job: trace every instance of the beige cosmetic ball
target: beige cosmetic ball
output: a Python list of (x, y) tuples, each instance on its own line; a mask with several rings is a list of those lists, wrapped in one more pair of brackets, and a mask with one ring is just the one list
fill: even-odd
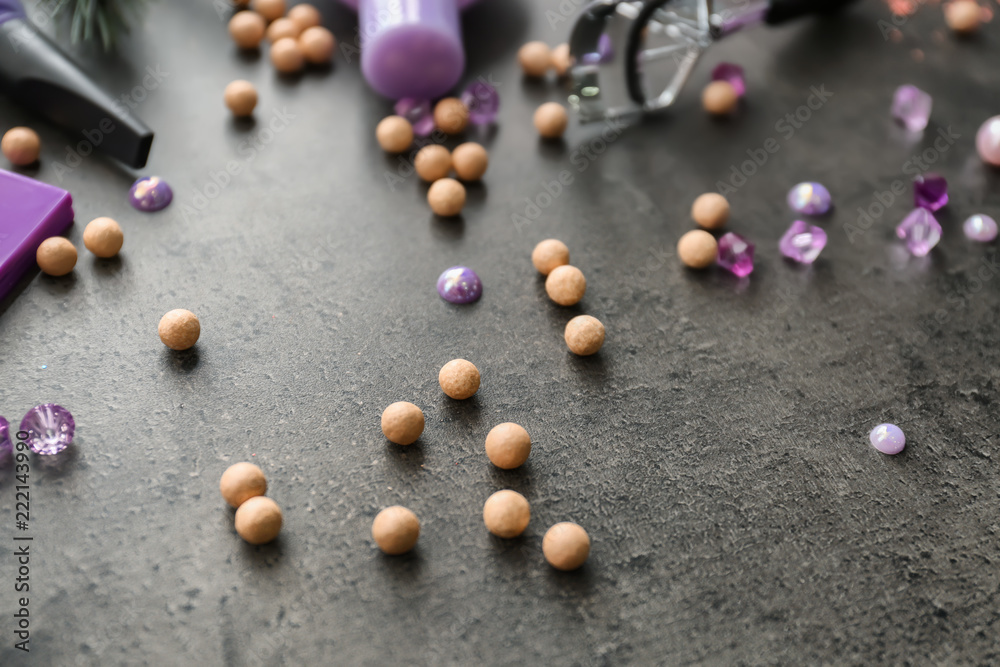
[(72, 271), (75, 266), (78, 257), (76, 249), (68, 239), (61, 237), (50, 237), (41, 243), (36, 252), (36, 261), (41, 270), (48, 275), (57, 277), (66, 275)]
[(381, 418), (381, 428), (386, 438), (393, 443), (401, 445), (409, 445), (416, 441), (421, 435), (425, 425), (425, 418), (420, 408), (409, 402), (401, 401), (389, 405), (383, 412)]
[(235, 518), (235, 527), (238, 534), (247, 542), (253, 545), (261, 545), (272, 541), (278, 536), (283, 524), (282, 512), (276, 502), (269, 498), (259, 495), (250, 498), (241, 504), (236, 511)]
[(435, 214), (444, 217), (450, 217), (458, 215), (463, 209), (466, 199), (466, 190), (460, 182), (450, 178), (443, 178), (436, 181), (429, 187), (427, 197), (430, 207)]
[(483, 515), (484, 522), (489, 532), (498, 537), (509, 539), (521, 535), (527, 527), (530, 521), (530, 504), (522, 494), (512, 490), (501, 490), (490, 496), (484, 504)]
[(723, 115), (731, 113), (736, 107), (739, 99), (737, 91), (729, 82), (720, 80), (712, 82), (705, 87), (702, 94), (702, 103), (705, 110), (711, 114), (716, 115)]
[(493, 428), (486, 438), (485, 447), (488, 458), (496, 466), (503, 469), (513, 469), (519, 467), (528, 459), (531, 449), (531, 438), (525, 429), (516, 423), (502, 423)]
[(579, 302), (584, 296), (586, 289), (586, 280), (584, 274), (576, 267), (569, 265), (564, 265), (555, 267), (548, 275), (545, 282), (545, 289), (551, 300), (562, 306), (571, 306)]
[(275, 20), (268, 26), (265, 34), (268, 41), (272, 44), (282, 38), (288, 38), (297, 39), (303, 30), (300, 27), (297, 23), (286, 17), (282, 17)]
[(321, 65), (330, 62), (336, 45), (336, 41), (332, 33), (323, 26), (313, 26), (304, 30), (298, 40), (299, 46), (308, 62), (315, 65)]
[(273, 43), (270, 50), (270, 58), (273, 66), (281, 73), (288, 74), (299, 72), (304, 66), (305, 60), (304, 55), (296, 40), (290, 37), (284, 37)]
[(252, 9), (263, 17), (266, 21), (271, 22), (285, 15), (286, 11), (286, 5), (285, 0), (252, 0), (251, 5)]
[(258, 94), (253, 84), (245, 80), (235, 80), (228, 84), (224, 91), (224, 103), (234, 116), (239, 117), (246, 117), (251, 116), (258, 102)]
[(194, 346), (200, 336), (200, 322), (193, 312), (183, 309), (174, 309), (165, 314), (161, 319), (158, 326), (158, 333), (162, 343), (171, 349), (179, 351), (186, 350)]
[(453, 151), (451, 157), (454, 169), (459, 179), (466, 181), (479, 181), (487, 170), (489, 161), (486, 149), (480, 144), (473, 142), (466, 142), (456, 147)]
[(565, 327), (564, 338), (569, 350), (578, 356), (587, 356), (597, 353), (603, 345), (605, 338), (605, 327), (598, 319), (588, 315), (580, 315), (571, 319)]
[(570, 258), (569, 248), (562, 242), (556, 239), (547, 239), (538, 243), (534, 249), (531, 256), (532, 262), (535, 268), (543, 275), (549, 275), (555, 268), (569, 264)]
[(409, 121), (398, 115), (387, 116), (376, 126), (376, 139), (384, 151), (391, 153), (401, 153), (409, 149), (413, 142), (414, 136), (412, 126)]
[(220, 493), (227, 503), (234, 508), (238, 508), (245, 502), (253, 497), (266, 495), (267, 486), (266, 478), (260, 467), (247, 462), (240, 462), (229, 467), (223, 474), (220, 480)]
[(480, 373), (475, 365), (465, 359), (455, 359), (444, 365), (439, 372), (439, 384), (446, 395), (457, 400), (463, 400), (472, 397), (478, 390), (481, 380)]
[(684, 234), (680, 239), (677, 247), (678, 255), (683, 264), (694, 269), (705, 269), (715, 262), (718, 251), (718, 245), (716, 240), (709, 232), (702, 230), (693, 230)]
[(447, 134), (452, 135), (461, 133), (466, 127), (469, 119), (469, 111), (461, 100), (453, 97), (449, 97), (441, 100), (436, 104), (433, 113), (434, 122), (437, 127)]
[(977, 31), (981, 23), (982, 10), (978, 3), (973, 0), (956, 0), (944, 6), (945, 19), (950, 29), (961, 34), (970, 34)]
[(304, 31), (312, 27), (320, 26), (322, 20), (322, 16), (317, 8), (310, 4), (304, 3), (293, 6), (287, 13), (287, 17), (298, 25), (300, 30)]
[(380, 511), (373, 521), (371, 531), (373, 539), (381, 550), (388, 555), (400, 555), (410, 551), (416, 545), (420, 532), (420, 522), (416, 515), (410, 510), (401, 506), (391, 506)]
[(562, 43), (552, 50), (551, 59), (552, 66), (558, 76), (563, 77), (567, 75), (573, 64), (573, 60), (570, 54), (570, 46), (566, 43)]
[(85, 247), (96, 256), (102, 258), (111, 258), (118, 254), (123, 244), (123, 233), (119, 224), (114, 220), (108, 217), (99, 217), (87, 224), (83, 234), (83, 239)]
[(242, 49), (256, 49), (266, 34), (266, 22), (262, 16), (253, 11), (242, 11), (235, 14), (229, 21), (228, 28), (231, 38)]
[(730, 206), (726, 198), (717, 193), (705, 193), (696, 198), (692, 206), (691, 216), (698, 225), (706, 229), (714, 230), (723, 227), (728, 220), (730, 213)]
[(552, 54), (549, 46), (543, 42), (539, 41), (533, 41), (525, 44), (520, 48), (517, 55), (518, 61), (525, 75), (532, 77), (541, 77), (545, 75), (552, 63)]
[(430, 144), (420, 149), (414, 160), (414, 166), (417, 173), (424, 181), (431, 182), (447, 177), (451, 170), (452, 164), (452, 156), (446, 147), (436, 144)]
[(539, 106), (534, 115), (533, 120), (536, 129), (541, 137), (547, 139), (554, 139), (562, 137), (568, 125), (568, 116), (567, 112), (563, 106), (554, 102), (549, 102)]
[(577, 524), (570, 522), (562, 522), (554, 525), (547, 531), (544, 537), (542, 546), (544, 555), (549, 564), (559, 570), (568, 571), (578, 569), (588, 559), (590, 548), (590, 541), (587, 532)]
[(27, 127), (14, 127), (7, 131), (0, 141), (0, 151), (14, 166), (28, 166), (38, 161), (40, 154), (40, 137), (35, 131)]

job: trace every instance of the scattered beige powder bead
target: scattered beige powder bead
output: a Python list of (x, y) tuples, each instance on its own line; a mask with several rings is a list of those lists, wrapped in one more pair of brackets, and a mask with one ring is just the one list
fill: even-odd
[(38, 161), (40, 154), (40, 137), (35, 131), (27, 127), (14, 127), (7, 131), (0, 141), (0, 150), (14, 166), (25, 166), (33, 164)]
[(564, 338), (570, 351), (581, 356), (587, 356), (597, 353), (601, 348), (605, 339), (605, 326), (597, 319), (588, 315), (580, 315), (571, 319), (565, 327)]
[(231, 18), (228, 25), (230, 35), (238, 47), (245, 49), (256, 49), (265, 35), (266, 25), (264, 18), (255, 12), (249, 11), (240, 11)]
[(557, 267), (569, 264), (570, 256), (568, 247), (561, 241), (554, 239), (548, 239), (542, 241), (537, 244), (532, 253), (531, 259), (534, 266), (542, 275), (548, 275)]
[(266, 478), (259, 466), (246, 462), (240, 462), (229, 467), (223, 474), (220, 480), (220, 491), (222, 496), (229, 505), (238, 509), (243, 503), (253, 497), (265, 495), (267, 488)]
[(545, 290), (552, 301), (563, 306), (571, 306), (579, 302), (584, 296), (586, 289), (586, 280), (584, 274), (576, 267), (569, 265), (564, 265), (555, 267), (548, 275), (545, 282)]
[(469, 112), (465, 105), (458, 98), (450, 97), (441, 100), (436, 104), (433, 113), (435, 125), (440, 129), (447, 134), (452, 135), (460, 133), (466, 128), (469, 117)]
[(541, 77), (545, 75), (552, 63), (552, 54), (549, 46), (543, 42), (539, 41), (534, 41), (524, 44), (518, 51), (518, 61), (526, 76), (535, 77)]
[(282, 513), (276, 502), (264, 496), (254, 496), (241, 504), (236, 511), (235, 518), (235, 525), (237, 533), (247, 542), (253, 545), (261, 545), (273, 541), (278, 535), (282, 527), (283, 521)]
[(299, 72), (303, 67), (305, 62), (304, 55), (296, 40), (290, 37), (286, 37), (277, 40), (271, 47), (270, 52), (270, 56), (272, 64), (279, 72), (287, 74)]
[(717, 241), (711, 234), (703, 230), (693, 230), (686, 233), (680, 238), (677, 248), (679, 259), (687, 266), (694, 269), (705, 269), (715, 262), (718, 251)]
[(726, 198), (717, 193), (706, 193), (701, 195), (694, 201), (691, 212), (692, 219), (702, 228), (714, 230), (723, 227), (727, 222), (730, 212), (730, 206)]
[(299, 25), (300, 30), (304, 31), (311, 27), (320, 26), (322, 19), (321, 15), (316, 7), (310, 4), (304, 3), (293, 6), (288, 12), (287, 17)]
[(703, 91), (702, 96), (702, 101), (704, 109), (711, 114), (716, 115), (723, 115), (731, 113), (736, 107), (739, 99), (738, 94), (734, 87), (728, 81), (712, 81)]
[(320, 65), (330, 62), (336, 45), (336, 41), (332, 33), (323, 26), (313, 26), (304, 30), (300, 36), (298, 42), (306, 60), (311, 64)]
[(568, 125), (568, 114), (563, 106), (552, 101), (541, 105), (536, 111), (533, 120), (535, 126), (541, 137), (548, 139), (554, 139), (562, 137)]
[(562, 522), (554, 525), (547, 531), (544, 537), (542, 546), (544, 555), (549, 564), (559, 570), (568, 571), (574, 570), (582, 566), (587, 559), (590, 549), (590, 541), (587, 532), (577, 524), (570, 522)]
[(252, 9), (263, 17), (266, 21), (271, 22), (285, 15), (286, 11), (286, 5), (285, 0), (252, 0), (251, 5)]
[(50, 237), (41, 243), (36, 252), (36, 260), (39, 267), (44, 273), (53, 276), (63, 276), (71, 272), (75, 266), (78, 257), (76, 249), (68, 239), (61, 237)]
[(430, 144), (420, 149), (414, 160), (414, 167), (418, 174), (424, 181), (433, 182), (448, 176), (452, 166), (452, 156), (446, 147), (436, 144)]
[(195, 345), (200, 335), (200, 323), (197, 317), (190, 311), (183, 309), (176, 309), (168, 312), (161, 319), (158, 326), (158, 333), (161, 340), (168, 348), (179, 351), (186, 350)]
[(978, 3), (973, 0), (957, 0), (948, 3), (944, 6), (945, 18), (948, 25), (953, 31), (962, 34), (970, 34), (978, 30), (980, 24), (982, 11)]
[(478, 390), (481, 380), (480, 373), (475, 365), (465, 359), (455, 359), (444, 365), (439, 372), (439, 384), (446, 395), (457, 400), (463, 400), (472, 397)]
[(459, 179), (466, 181), (479, 181), (487, 170), (489, 161), (486, 149), (478, 143), (472, 142), (466, 142), (456, 147), (453, 151), (451, 156), (454, 169)]
[(462, 212), (466, 199), (466, 192), (464, 186), (456, 180), (449, 178), (443, 178), (436, 181), (430, 186), (427, 197), (430, 207), (435, 214), (444, 217), (455, 216)]
[(381, 428), (386, 438), (393, 443), (401, 445), (409, 445), (416, 441), (421, 435), (425, 425), (425, 418), (420, 408), (409, 402), (402, 401), (391, 404), (383, 412), (381, 418)]
[(413, 129), (409, 121), (398, 115), (387, 116), (376, 126), (376, 139), (384, 151), (391, 153), (401, 153), (409, 149), (413, 141)]
[(573, 64), (573, 60), (570, 54), (570, 49), (568, 43), (562, 43), (552, 50), (551, 58), (552, 66), (559, 77), (567, 76)]
[(528, 459), (531, 449), (531, 438), (524, 428), (514, 423), (502, 423), (493, 428), (486, 438), (485, 447), (488, 458), (496, 466), (503, 469), (513, 469), (519, 467)]
[(119, 224), (114, 220), (108, 217), (100, 217), (91, 221), (86, 227), (83, 234), (84, 245), (93, 254), (101, 258), (109, 258), (117, 255), (123, 244), (123, 233)]
[(229, 110), (237, 117), (246, 117), (251, 116), (258, 102), (258, 94), (253, 84), (245, 80), (235, 80), (228, 84), (224, 91), (224, 101)]
[(529, 524), (530, 518), (530, 504), (522, 494), (512, 490), (501, 490), (490, 496), (484, 504), (483, 515), (484, 522), (490, 533), (502, 538), (513, 538), (522, 534)]
[(303, 31), (297, 23), (286, 17), (275, 19), (267, 28), (266, 33), (267, 40), (272, 44), (280, 39), (288, 37), (296, 40)]
[(415, 546), (420, 534), (420, 523), (416, 515), (410, 510), (401, 506), (391, 506), (380, 511), (372, 523), (372, 536), (377, 545), (387, 555), (400, 555), (409, 551)]

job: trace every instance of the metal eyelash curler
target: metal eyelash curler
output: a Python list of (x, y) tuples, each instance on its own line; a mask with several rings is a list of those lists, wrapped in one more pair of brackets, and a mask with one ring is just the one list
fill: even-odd
[(569, 44), (574, 65), (571, 70), (572, 92), (568, 100), (583, 122), (628, 118), (642, 113), (665, 109), (673, 103), (693, 70), (702, 52), (714, 42), (742, 28), (762, 23), (775, 25), (804, 15), (833, 12), (856, 0), (735, 0), (732, 7), (713, 12), (713, 0), (597, 0), (583, 10), (572, 29)]

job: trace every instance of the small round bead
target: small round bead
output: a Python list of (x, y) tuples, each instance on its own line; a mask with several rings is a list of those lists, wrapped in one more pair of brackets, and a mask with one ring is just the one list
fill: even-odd
[(739, 96), (735, 88), (729, 82), (720, 80), (711, 82), (703, 91), (702, 96), (702, 103), (705, 110), (711, 114), (716, 115), (723, 115), (731, 113), (736, 107), (739, 99)]
[(293, 6), (287, 13), (287, 17), (298, 25), (301, 31), (305, 31), (309, 28), (321, 25), (322, 18), (320, 13), (316, 7), (310, 4), (304, 3)]
[(84, 246), (97, 257), (104, 258), (114, 257), (120, 250), (123, 244), (123, 233), (119, 224), (114, 220), (108, 217), (99, 217), (87, 224), (83, 234)]
[(228, 84), (224, 91), (224, 100), (226, 107), (237, 117), (246, 117), (251, 116), (258, 102), (258, 94), (253, 84), (245, 80), (235, 80)]
[(894, 455), (899, 453), (905, 448), (906, 440), (904, 433), (898, 426), (894, 424), (884, 423), (877, 426), (871, 431), (869, 436), (872, 446), (882, 453), (889, 455)]
[(158, 333), (161, 340), (168, 348), (179, 351), (186, 350), (194, 346), (200, 336), (200, 322), (193, 312), (183, 309), (174, 309), (165, 314), (161, 319), (158, 326)]
[(487, 170), (489, 161), (486, 149), (478, 143), (472, 142), (466, 142), (456, 147), (451, 154), (454, 169), (458, 177), (465, 181), (479, 181)]
[(271, 22), (285, 15), (286, 11), (286, 5), (285, 0), (252, 0), (251, 5), (253, 10), (262, 16), (266, 21)]
[(242, 11), (235, 14), (230, 20), (228, 26), (230, 35), (238, 47), (245, 49), (254, 49), (258, 47), (265, 34), (266, 28), (266, 22), (262, 16), (252, 11)]
[(948, 25), (953, 31), (963, 34), (970, 34), (978, 30), (981, 19), (981, 9), (978, 3), (974, 0), (956, 0), (945, 5), (944, 8), (945, 18)]
[(434, 182), (429, 188), (427, 197), (430, 207), (435, 214), (444, 217), (455, 216), (462, 212), (466, 199), (466, 192), (464, 186), (459, 182), (450, 178), (443, 178)]
[(534, 115), (533, 120), (536, 129), (541, 137), (548, 139), (553, 139), (560, 138), (564, 133), (568, 124), (568, 114), (563, 106), (554, 102), (549, 102), (539, 106)]
[(434, 122), (437, 127), (447, 134), (452, 135), (460, 133), (466, 128), (469, 117), (469, 112), (466, 106), (462, 103), (460, 99), (453, 97), (449, 97), (441, 100), (436, 104), (433, 113)]
[(567, 76), (573, 64), (573, 60), (570, 54), (570, 49), (568, 43), (562, 43), (552, 50), (551, 57), (552, 66), (559, 77)]
[(383, 412), (381, 418), (381, 428), (386, 438), (393, 443), (401, 445), (410, 445), (418, 439), (424, 430), (425, 420), (424, 415), (418, 406), (408, 402), (402, 401), (389, 405)]
[(544, 537), (542, 546), (544, 555), (549, 564), (559, 570), (568, 571), (574, 570), (582, 566), (587, 559), (590, 549), (590, 541), (587, 532), (577, 524), (570, 522), (562, 522), (554, 525), (547, 531)]
[(455, 359), (444, 365), (439, 372), (439, 384), (446, 395), (457, 400), (463, 400), (472, 397), (478, 390), (481, 380), (480, 373), (475, 365), (465, 359)]
[(234, 508), (238, 508), (245, 502), (253, 497), (265, 495), (267, 488), (266, 478), (259, 466), (246, 462), (240, 462), (229, 467), (223, 474), (220, 480), (220, 493), (227, 503)]
[(282, 527), (283, 521), (282, 512), (276, 502), (264, 496), (254, 496), (241, 504), (236, 511), (235, 518), (235, 527), (238, 534), (247, 542), (253, 545), (265, 544), (274, 540), (278, 535)]
[(730, 212), (730, 206), (726, 198), (717, 193), (706, 193), (701, 195), (694, 201), (691, 211), (692, 218), (698, 225), (706, 229), (718, 229), (726, 225)]
[(38, 161), (40, 154), (40, 137), (35, 131), (27, 127), (14, 127), (7, 131), (0, 141), (0, 150), (14, 166), (28, 166)]
[(531, 259), (534, 266), (542, 275), (548, 275), (557, 267), (569, 264), (570, 258), (569, 248), (561, 241), (554, 239), (548, 239), (542, 241), (537, 244), (532, 253)]
[(977, 132), (976, 139), (976, 145), (977, 151), (981, 159), (986, 163), (995, 166), (1000, 166), (1000, 114), (986, 120), (981, 126)]
[(380, 121), (376, 128), (376, 139), (384, 151), (391, 153), (401, 153), (409, 149), (412, 144), (414, 135), (412, 126), (408, 120), (400, 116), (393, 115), (387, 117)]
[(424, 181), (433, 182), (448, 176), (452, 166), (452, 156), (446, 147), (436, 144), (430, 144), (420, 149), (414, 160), (414, 166), (417, 173)]
[(373, 539), (381, 550), (388, 555), (400, 555), (409, 551), (415, 546), (420, 534), (420, 522), (416, 515), (410, 510), (401, 506), (391, 506), (380, 511), (373, 521), (371, 530)]
[(298, 24), (286, 17), (282, 17), (275, 20), (268, 26), (265, 34), (268, 41), (272, 44), (280, 39), (288, 37), (288, 38), (297, 39), (302, 31)]
[(587, 356), (597, 353), (603, 345), (605, 338), (605, 326), (597, 319), (588, 315), (580, 315), (571, 319), (565, 327), (564, 338), (569, 350), (578, 356)]
[(530, 504), (522, 494), (512, 490), (501, 490), (490, 496), (484, 504), (483, 515), (484, 522), (489, 532), (498, 537), (510, 539), (521, 535), (527, 527), (530, 521)]
[(493, 465), (503, 469), (513, 469), (519, 467), (528, 459), (531, 449), (531, 438), (524, 428), (514, 423), (502, 423), (493, 428), (488, 434), (485, 444), (486, 453)]
[(270, 58), (273, 65), (279, 72), (287, 74), (298, 72), (303, 68), (305, 60), (304, 55), (296, 40), (290, 37), (286, 37), (277, 40), (272, 46), (270, 50)]
[(328, 63), (331, 59), (336, 45), (336, 41), (332, 33), (323, 26), (314, 26), (305, 29), (299, 37), (298, 42), (306, 60), (311, 64), (320, 65)]
[(584, 274), (576, 267), (569, 265), (563, 265), (555, 268), (550, 272), (545, 282), (545, 289), (551, 300), (562, 306), (571, 306), (579, 302), (584, 296), (586, 289), (586, 280)]
[(77, 250), (68, 239), (61, 237), (50, 237), (41, 243), (36, 252), (36, 260), (39, 267), (43, 272), (51, 276), (64, 276), (72, 271), (77, 261)]
[(552, 64), (552, 54), (549, 46), (543, 42), (539, 41), (533, 41), (525, 44), (520, 48), (517, 55), (519, 63), (526, 75), (532, 77), (541, 77), (545, 75)]
[(693, 230), (686, 233), (680, 238), (677, 248), (679, 259), (687, 266), (694, 269), (704, 269), (711, 265), (716, 259), (718, 252), (718, 245), (716, 240), (709, 232), (702, 230)]

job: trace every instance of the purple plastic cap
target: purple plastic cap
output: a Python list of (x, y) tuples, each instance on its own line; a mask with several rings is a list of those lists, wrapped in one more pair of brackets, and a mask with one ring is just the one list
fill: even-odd
[(0, 24), (5, 23), (6, 21), (18, 18), (25, 18), (25, 13), (23, 7), (18, 0), (0, 0)]

